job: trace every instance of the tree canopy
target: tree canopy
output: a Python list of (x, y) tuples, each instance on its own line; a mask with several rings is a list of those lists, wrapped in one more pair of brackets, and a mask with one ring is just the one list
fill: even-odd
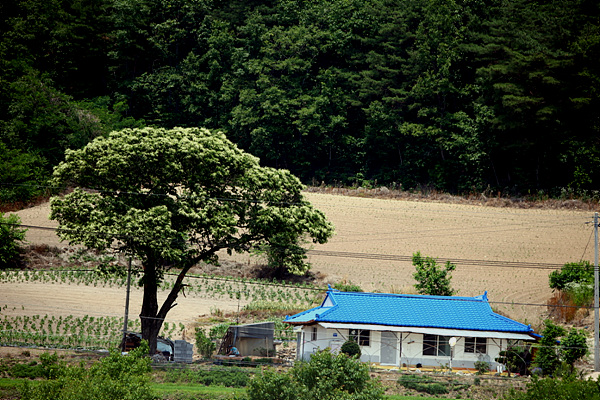
[(430, 257), (422, 256), (420, 252), (413, 254), (412, 260), (416, 270), (412, 277), (418, 282), (414, 286), (420, 294), (430, 295), (449, 296), (455, 295), (455, 290), (451, 286), (451, 271), (455, 270), (456, 266), (449, 261), (443, 266), (438, 265), (436, 259)]
[(249, 400), (335, 400), (382, 400), (384, 390), (380, 382), (370, 377), (368, 366), (355, 357), (344, 354), (333, 354), (327, 350), (312, 354), (309, 361), (299, 361), (289, 371), (285, 372), (268, 369), (261, 374), (257, 374), (250, 382), (247, 392)]
[[(325, 243), (333, 233), (333, 228), (322, 213), (311, 206), (302, 196), (303, 185), (289, 171), (260, 166), (257, 158), (241, 150), (227, 139), (223, 133), (195, 128), (145, 128), (141, 129), (127, 129), (97, 138), (81, 149), (67, 151), (64, 161), (55, 168), (53, 184), (76, 189), (62, 197), (54, 197), (51, 202), (51, 218), (59, 222), (58, 234), (62, 239), (100, 251), (116, 251), (139, 259), (142, 265), (144, 294), (141, 314), (142, 336), (149, 341), (151, 352), (155, 349), (158, 331), (183, 286), (183, 280), (190, 268), (200, 262), (217, 263), (219, 251), (245, 252), (256, 246), (269, 245), (274, 239), (280, 247), (286, 237), (293, 246), (304, 235), (315, 243)], [(173, 269), (178, 273), (174, 286), (160, 308), (157, 299), (157, 289), (166, 272)]]
[(560, 270), (552, 271), (549, 276), (549, 286), (553, 289), (563, 290), (567, 287), (569, 283), (589, 284), (593, 284), (594, 274), (593, 265), (587, 261), (577, 262), (567, 263), (562, 266)]
[(574, 363), (585, 356), (588, 352), (585, 330), (579, 330), (573, 327), (568, 331), (564, 328), (553, 323), (549, 320), (544, 321), (545, 327), (542, 333), (542, 337), (539, 342), (537, 351), (533, 360), (534, 364), (541, 369), (544, 375), (554, 375), (559, 372), (559, 368), (562, 364), (568, 368), (566, 375), (573, 374), (574, 368)]
[[(123, 128), (150, 125), (166, 128), (203, 126), (222, 131), (241, 148), (261, 158), (263, 165), (288, 169), (304, 181), (332, 184), (381, 184), (408, 189), (430, 187), (448, 192), (523, 195), (592, 195), (600, 179), (600, 134), (600, 64), (600, 3), (594, 0), (360, 0), (277, 1), (153, 0), (44, 1), (16, 0), (0, 6), (2, 35), (0, 43), (0, 142), (19, 157), (0, 158), (0, 183), (23, 190), (23, 184), (43, 185), (42, 177), (63, 159), (65, 150), (80, 148), (95, 137)], [(19, 172), (4, 180), (2, 171), (15, 161)], [(0, 189), (0, 196), (14, 202), (15, 191)], [(21, 191), (19, 198), (38, 194)]]

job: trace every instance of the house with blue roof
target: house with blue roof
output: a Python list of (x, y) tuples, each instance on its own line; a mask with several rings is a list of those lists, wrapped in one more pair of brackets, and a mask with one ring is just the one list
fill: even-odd
[(298, 336), (297, 359), (308, 359), (312, 353), (328, 348), (336, 352), (346, 340), (354, 340), (361, 346), (361, 361), (400, 367), (431, 367), (474, 368), (477, 361), (488, 362), (492, 371), (502, 366), (495, 361), (501, 351), (517, 344), (534, 342), (538, 338), (531, 327), (493, 312), (488, 302), (487, 293), (473, 297), (417, 295), (355, 292), (343, 292), (329, 288), (322, 305), (286, 318), (284, 322), (294, 326)]

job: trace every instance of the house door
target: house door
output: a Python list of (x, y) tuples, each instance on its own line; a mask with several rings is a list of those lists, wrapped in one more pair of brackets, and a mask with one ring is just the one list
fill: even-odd
[(397, 365), (397, 354), (398, 352), (396, 335), (392, 332), (387, 332), (383, 331), (385, 332), (381, 332), (381, 346), (380, 350), (381, 360), (381, 364), (386, 364)]

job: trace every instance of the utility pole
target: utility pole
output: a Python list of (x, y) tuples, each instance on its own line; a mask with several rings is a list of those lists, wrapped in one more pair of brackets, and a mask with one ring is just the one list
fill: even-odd
[(599, 275), (598, 234), (598, 211), (594, 215), (594, 226), (595, 248), (594, 280), (594, 355), (594, 372), (600, 372), (600, 343), (599, 322), (600, 318), (599, 305)]
[(122, 348), (122, 352), (126, 351), (125, 350), (126, 339), (128, 327), (128, 315), (129, 309), (130, 289), (131, 267), (132, 260), (130, 256), (128, 263), (127, 281), (126, 298), (125, 311), (124, 320), (123, 333)]

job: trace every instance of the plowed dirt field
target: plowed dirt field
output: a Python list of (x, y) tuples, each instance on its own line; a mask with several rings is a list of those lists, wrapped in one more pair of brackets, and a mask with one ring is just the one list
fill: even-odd
[[(327, 244), (313, 246), (309, 256), (313, 270), (324, 275), (327, 282), (345, 281), (360, 285), (366, 291), (414, 293), (413, 267), (410, 258), (414, 252), (454, 262), (457, 266), (452, 278), (452, 285), (462, 296), (475, 296), (487, 292), (492, 308), (514, 319), (537, 326), (546, 313), (545, 303), (552, 294), (548, 286), (548, 273), (566, 262), (594, 259), (592, 212), (567, 209), (496, 207), (468, 204), (401, 200), (313, 193), (305, 193), (312, 204), (325, 213), (335, 226), (336, 234)], [(32, 283), (28, 284), (0, 284), (0, 306), (7, 305), (5, 311), (41, 313), (123, 315), (124, 294), (121, 290), (69, 285)], [(18, 212), (23, 224), (31, 226), (27, 235), (28, 242), (64, 247), (52, 230), (57, 224), (48, 220), (49, 206), (45, 204)], [(235, 312), (239, 303), (195, 298), (181, 298), (172, 312), (175, 321), (182, 321), (187, 324), (199, 315), (208, 313), (212, 307)], [(134, 292), (131, 309), (137, 315), (142, 297)], [(236, 260), (248, 263), (259, 263), (258, 259), (248, 256), (237, 256)]]

